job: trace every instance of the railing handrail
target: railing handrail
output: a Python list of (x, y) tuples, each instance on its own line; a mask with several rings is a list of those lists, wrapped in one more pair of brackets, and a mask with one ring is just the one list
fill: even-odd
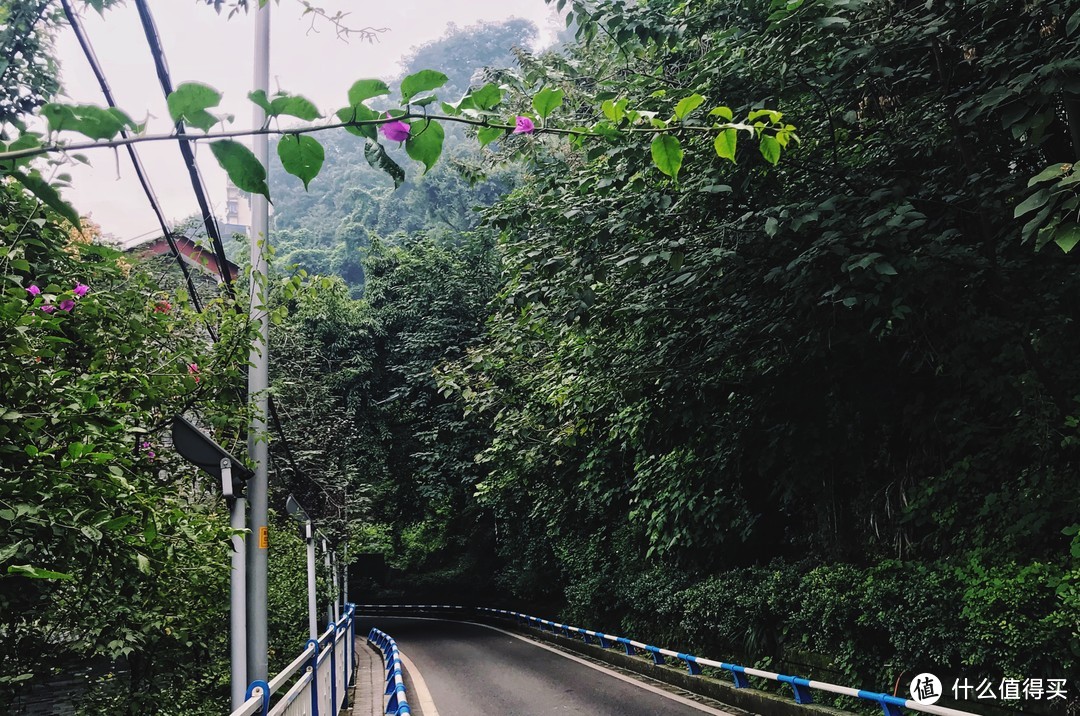
[[(306, 666), (308, 670), (288, 691), (283, 697), (294, 700), (305, 687), (317, 688), (316, 680), (318, 664), (322, 662), (337, 645), (340, 640), (347, 639), (345, 650), (347, 662), (336, 667), (347, 670), (345, 678), (346, 689), (352, 684), (355, 658), (351, 641), (355, 639), (355, 605), (346, 603), (343, 616), (335, 622), (331, 622), (318, 638), (307, 640), (303, 651), (288, 665), (268, 682), (254, 681), (248, 688), (246, 701), (228, 716), (267, 716), (270, 710), (270, 700)], [(313, 716), (318, 716), (317, 705), (313, 704)], [(347, 694), (341, 693), (339, 701), (343, 701)], [(333, 705), (335, 712), (340, 703)], [(335, 679), (337, 674), (332, 674), (330, 678)], [(276, 711), (281, 706), (275, 706)]]
[[(718, 661), (655, 646), (627, 638), (581, 628), (512, 611), (475, 606), (475, 611), (502, 615), (535, 625), (542, 630), (546, 627), (552, 632), (561, 631), (564, 635), (579, 634), (590, 644), (593, 637), (599, 641), (602, 648), (608, 648), (620, 643), (631, 656), (638, 648), (651, 655), (655, 664), (663, 664), (665, 656), (683, 661), (692, 675), (700, 675), (702, 665), (721, 669), (730, 672), (736, 688), (750, 688), (747, 676), (755, 676), (790, 685), (797, 704), (812, 704), (811, 689), (849, 696), (872, 702), (881, 707), (885, 716), (900, 716), (900, 708), (943, 716), (977, 716), (971, 712), (929, 704), (924, 704), (888, 694), (869, 691)], [(458, 605), (415, 605), (384, 604), (380, 605), (356, 605), (357, 610), (395, 609), (402, 610), (466, 610), (471, 608)]]
[(368, 642), (378, 647), (384, 656), (384, 665), (387, 672), (385, 695), (389, 698), (384, 712), (396, 716), (411, 715), (411, 710), (407, 701), (406, 689), (404, 684), (401, 658), (395, 640), (388, 635), (376, 628), (371, 628), (368, 637)]

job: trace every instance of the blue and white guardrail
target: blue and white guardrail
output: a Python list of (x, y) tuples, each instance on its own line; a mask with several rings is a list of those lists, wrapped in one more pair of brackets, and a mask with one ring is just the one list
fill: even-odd
[[(268, 682), (256, 681), (249, 685), (244, 703), (229, 716), (335, 716), (346, 698), (348, 687), (353, 683), (355, 670), (355, 605), (346, 604), (344, 616), (338, 621), (330, 623), (325, 632), (316, 639), (309, 639), (303, 651), (286, 667)], [(292, 686), (271, 705), (271, 700), (298, 674)]]
[(970, 712), (934, 705), (920, 703), (888, 694), (869, 691), (727, 663), (654, 646), (627, 638), (589, 630), (512, 611), (479, 607), (474, 608), (453, 605), (358, 605), (357, 610), (400, 610), (404, 611), (447, 610), (454, 612), (475, 612), (510, 619), (521, 624), (569, 637), (580, 636), (587, 643), (596, 644), (603, 648), (622, 647), (629, 656), (640, 651), (650, 655), (655, 664), (665, 664), (665, 657), (684, 662), (690, 674), (701, 675), (701, 666), (709, 666), (727, 671), (731, 675), (736, 688), (750, 688), (749, 675), (790, 685), (797, 704), (813, 704), (811, 689), (854, 697), (875, 703), (882, 709), (884, 716), (901, 716), (901, 708), (943, 716), (977, 716)]
[(401, 660), (395, 640), (376, 628), (372, 628), (368, 636), (368, 642), (380, 649), (383, 654), (386, 673), (386, 683), (385, 694), (388, 698), (385, 713), (399, 716), (412, 713), (407, 701), (406, 690), (403, 680)]

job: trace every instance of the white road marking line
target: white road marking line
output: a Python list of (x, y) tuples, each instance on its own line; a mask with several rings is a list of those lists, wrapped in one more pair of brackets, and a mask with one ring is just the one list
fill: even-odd
[[(423, 716), (440, 716), (432, 697), (420, 672), (406, 655), (399, 648), (398, 655), (410, 677), (415, 692), (416, 702)], [(406, 699), (411, 701), (408, 694), (406, 694)]]
[[(550, 646), (500, 628), (485, 624), (463, 620), (454, 620), (429, 617), (414, 617), (394, 615), (388, 618), (446, 622), (451, 623), (465, 623), (490, 629), (515, 638), (532, 645), (549, 651), (615, 678), (697, 710), (715, 716), (736, 716), (730, 712), (722, 711), (662, 689), (591, 662)], [(399, 654), (412, 675), (420, 674), (406, 661), (399, 648)], [(417, 683), (417, 692), (422, 687)]]

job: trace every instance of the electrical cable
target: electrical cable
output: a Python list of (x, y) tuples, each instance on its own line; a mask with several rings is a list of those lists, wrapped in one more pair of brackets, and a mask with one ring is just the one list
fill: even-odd
[(333, 499), (333, 498), (323, 485), (305, 472), (298, 471), (298, 469), (289, 444), (280, 421), (275, 402), (271, 394), (268, 402), (272, 421), (276, 430), (281, 438), (286, 458), (295, 475), (303, 476), (322, 492), (326, 500), (335, 506), (339, 511), (345, 508)]
[[(136, 150), (132, 145), (127, 145), (126, 149), (141, 187), (149, 202), (171, 251), (172, 255), (177, 261), (181, 269), (195, 308), (198, 313), (203, 313), (202, 305), (189, 270), (180, 253), (173, 234), (170, 229)], [(61, 0), (64, 12), (69, 23), (110, 107), (117, 108), (117, 104), (95, 53), (82, 27), (81, 22), (71, 6), (69, 0)], [(120, 129), (121, 136), (128, 138), (127, 129)], [(213, 331), (208, 327), (213, 336)]]
[[(235, 290), (224, 247), (216, 219), (210, 208), (204, 183), (195, 160), (194, 153), (189, 142), (181, 138), (178, 142), (204, 222), (207, 233), (211, 240), (218, 261), (219, 271), (227, 291), (231, 299), (236, 300)], [(155, 23), (145, 0), (134, 0), (151, 53), (161, 88), (167, 98), (174, 90)], [(182, 120), (176, 122), (176, 130), (181, 135), (186, 132)]]
[[(223, 279), (231, 296), (235, 299), (231, 277), (228, 272), (223, 246), (214, 216), (209, 210), (204, 187), (189, 146), (181, 140), (180, 145), (208, 232), (213, 242)], [(126, 147), (144, 192), (156, 216), (172, 252), (179, 264), (189, 289), (194, 306), (199, 313), (203, 311), (197, 290), (175, 242), (175, 235), (169, 230), (164, 216), (137, 152), (131, 144)], [(61, 0), (65, 14), (110, 107), (118, 107), (96, 55), (81, 25), (68, 0)], [(136, 0), (161, 84), (167, 96), (172, 90), (164, 55), (152, 18), (143, 0)], [(286, 459), (295, 475), (302, 476), (322, 492), (326, 499), (340, 510), (342, 506), (336, 502), (322, 483), (299, 469), (280, 420), (274, 399), (270, 395), (268, 403), (272, 421), (281, 441)], [(213, 343), (219, 342), (215, 332), (208, 326)], [(177, 130), (183, 132), (183, 122), (177, 122)], [(126, 131), (121, 130), (122, 137), (127, 135)]]

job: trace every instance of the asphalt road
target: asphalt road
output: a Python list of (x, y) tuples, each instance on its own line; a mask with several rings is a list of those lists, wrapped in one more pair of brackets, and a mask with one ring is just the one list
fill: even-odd
[(502, 716), (528, 716), (544, 714), (580, 714), (620, 716), (684, 716), (718, 712), (711, 709), (704, 711), (580, 663), (528, 641), (478, 625), (446, 621), (384, 617), (366, 617), (361, 620), (365, 630), (374, 624), (395, 639), (399, 649), (421, 675), (440, 716), (473, 716), (477, 714), (498, 714)]

